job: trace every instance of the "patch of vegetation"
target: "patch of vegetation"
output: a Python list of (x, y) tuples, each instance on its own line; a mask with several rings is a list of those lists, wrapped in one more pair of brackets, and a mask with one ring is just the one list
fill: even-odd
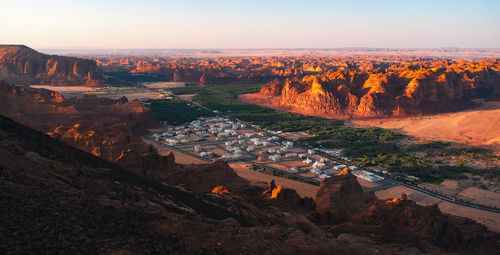
[(263, 84), (240, 84), (214, 85), (204, 86), (188, 85), (187, 83), (185, 87), (181, 87), (171, 88), (172, 92), (178, 95), (191, 94), (201, 94), (206, 92), (215, 90), (218, 91), (225, 91), (237, 94), (255, 93), (259, 91)]
[(410, 152), (419, 151), (426, 152), (430, 156), (463, 156), (468, 157), (474, 159), (488, 159), (497, 158), (494, 153), (490, 150), (483, 148), (478, 147), (460, 148), (450, 148), (451, 143), (437, 140), (432, 140), (424, 143), (411, 145), (406, 150)]
[(374, 157), (378, 155), (383, 155), (399, 153), (402, 151), (393, 141), (401, 138), (403, 136), (390, 131), (379, 128), (362, 128), (342, 127), (338, 126), (332, 127), (323, 126), (318, 128), (313, 128), (307, 131), (314, 135), (314, 137), (302, 138), (298, 142), (305, 145), (310, 145), (317, 147), (330, 149), (337, 148), (343, 148), (346, 155), (350, 157), (357, 158), (365, 156), (370, 157)]
[(441, 184), (444, 180), (445, 179), (437, 179), (435, 180), (429, 182), (429, 183), (437, 186)]
[(495, 157), (495, 156), (492, 151), (484, 148), (476, 147), (472, 147), (468, 148), (447, 148), (440, 151), (440, 155), (445, 156), (455, 155), (460, 156), (468, 156), (476, 159), (487, 158), (491, 158)]
[(162, 121), (166, 121), (170, 124), (177, 125), (181, 124), (195, 120), (200, 117), (207, 117), (214, 116), (214, 113), (198, 107), (193, 105), (189, 105), (184, 101), (176, 100), (154, 99), (148, 100), (149, 106), (158, 119)]
[(437, 140), (432, 140), (424, 143), (416, 144), (412, 145), (408, 147), (408, 151), (426, 151), (430, 149), (443, 149), (451, 145), (451, 143)]
[(167, 81), (166, 75), (152, 74), (143, 73), (137, 74), (133, 74), (126, 71), (115, 71), (113, 72), (104, 72), (103, 74), (105, 77), (105, 83), (110, 85), (119, 87), (122, 86), (136, 86), (142, 83), (149, 82), (158, 82)]

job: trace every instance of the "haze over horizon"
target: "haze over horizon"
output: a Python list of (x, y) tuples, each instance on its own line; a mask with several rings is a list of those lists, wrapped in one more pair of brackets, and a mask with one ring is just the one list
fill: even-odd
[(331, 48), (354, 47), (393, 48), (428, 48), (449, 47), (472, 48), (500, 48), (500, 2), (488, 0), (474, 1), (420, 1), (413, 3), (398, 1), (332, 1), (275, 1), (271, 3), (264, 1), (163, 1), (149, 0), (138, 2), (129, 0), (89, 1), (81, 2), (56, 0), (39, 2), (34, 0), (20, 1), (7, 0), (1, 2), (4, 13), (0, 18), (4, 26), (0, 44), (23, 44), (35, 48), (92, 48), (115, 49), (230, 49), (289, 48)]

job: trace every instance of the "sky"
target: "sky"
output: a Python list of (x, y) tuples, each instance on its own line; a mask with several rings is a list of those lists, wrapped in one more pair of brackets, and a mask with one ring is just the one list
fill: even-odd
[(119, 49), (150, 48), (205, 49), (222, 48), (226, 49), (271, 48), (328, 48), (351, 47), (406, 48), (458, 47), (467, 48), (500, 48), (500, 0), (494, 0), (380, 0), (327, 1), (323, 0), (254, 0), (250, 1), (230, 0), (86, 0), (79, 1), (65, 0), (0, 0), (0, 44), (24, 44), (34, 48), (84, 48)]

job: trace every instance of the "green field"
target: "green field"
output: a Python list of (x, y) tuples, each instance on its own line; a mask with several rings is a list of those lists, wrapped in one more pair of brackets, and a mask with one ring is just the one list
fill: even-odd
[(105, 77), (105, 82), (106, 84), (118, 87), (123, 86), (136, 86), (143, 83), (148, 82), (156, 82), (167, 81), (166, 75), (152, 74), (132, 74), (126, 71), (116, 71), (112, 72), (102, 72)]
[(215, 114), (202, 108), (197, 107), (193, 105), (189, 106), (185, 101), (175, 100), (153, 99), (148, 100), (149, 106), (154, 114), (156, 115), (159, 120), (168, 122), (168, 124), (177, 125), (181, 124), (195, 120), (200, 117), (214, 116)]

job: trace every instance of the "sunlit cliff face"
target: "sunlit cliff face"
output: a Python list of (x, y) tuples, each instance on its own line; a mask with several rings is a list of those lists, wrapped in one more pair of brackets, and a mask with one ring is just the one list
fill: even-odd
[(219, 186), (214, 187), (211, 192), (214, 194), (222, 195), (226, 194), (230, 194), (229, 190), (227, 189), (222, 185), (217, 185)]
[(348, 168), (344, 168), (342, 171), (337, 174), (337, 176), (341, 176), (350, 175), (350, 169)]
[(277, 199), (280, 193), (283, 189), (284, 187), (282, 185), (278, 185), (277, 187), (272, 190), (272, 193), (270, 198), (273, 199)]
[(256, 83), (267, 83), (259, 93), (263, 96), (280, 97), (274, 104), (305, 114), (340, 118), (363, 117), (385, 117), (430, 114), (463, 110), (475, 106), (470, 100), (476, 98), (500, 99), (500, 60), (488, 59), (477, 61), (453, 60), (393, 55), (389, 56), (361, 55), (359, 56), (330, 56), (246, 57), (189, 58), (121, 57), (100, 58), (96, 61), (106, 71), (126, 70), (131, 73), (147, 73), (163, 75), (168, 81), (191, 82), (209, 86), (213, 84)]

